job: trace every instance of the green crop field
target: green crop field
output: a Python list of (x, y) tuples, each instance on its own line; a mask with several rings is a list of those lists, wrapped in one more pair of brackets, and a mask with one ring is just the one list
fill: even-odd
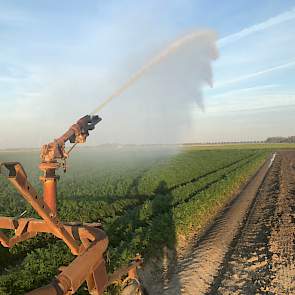
[[(101, 222), (110, 240), (107, 256), (108, 269), (111, 271), (130, 260), (136, 253), (140, 253), (146, 258), (160, 256), (164, 246), (174, 250), (180, 237), (183, 239), (192, 233), (201, 230), (228, 201), (239, 188), (260, 166), (274, 147), (270, 148), (237, 146), (233, 148), (203, 148), (187, 147), (181, 150), (173, 147), (156, 147), (88, 148), (76, 150), (69, 162), (68, 173), (64, 174), (58, 184), (58, 203), (59, 215), (63, 221)], [(0, 294), (23, 294), (24, 292), (48, 283), (56, 274), (59, 266), (69, 264), (73, 257), (62, 242), (49, 235), (40, 235), (35, 238), (17, 245), (9, 250), (0, 246)], [(35, 215), (32, 209), (23, 200), (5, 178), (0, 177), (0, 214), (4, 216), (17, 216), (27, 209), (26, 217)], [(38, 167), (39, 155), (37, 151), (21, 151), (9, 152), (0, 152), (0, 161), (21, 161), (28, 173), (29, 179), (41, 194), (41, 189), (38, 179), (39, 174)], [(78, 294), (86, 294), (82, 287)]]

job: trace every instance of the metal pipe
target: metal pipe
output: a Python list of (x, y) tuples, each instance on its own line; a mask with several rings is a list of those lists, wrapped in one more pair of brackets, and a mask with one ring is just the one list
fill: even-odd
[(46, 178), (42, 181), (43, 183), (43, 199), (52, 212), (52, 213), (56, 215), (57, 213), (56, 197), (57, 193), (57, 182), (56, 178)]
[(46, 286), (45, 286), (34, 290), (29, 292), (30, 293), (26, 293), (26, 295), (63, 295), (64, 293), (59, 287), (53, 284), (51, 284)]

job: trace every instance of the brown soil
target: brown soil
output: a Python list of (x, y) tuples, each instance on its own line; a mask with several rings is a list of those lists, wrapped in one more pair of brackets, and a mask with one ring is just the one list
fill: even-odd
[[(150, 294), (244, 294), (295, 294), (295, 172), (295, 151), (283, 151), (278, 153), (271, 167), (268, 171), (269, 161), (263, 166), (234, 201), (224, 210), (202, 237), (198, 238), (185, 252), (178, 253), (177, 259), (162, 276), (155, 277), (159, 272), (154, 268), (154, 276), (144, 276), (144, 281)], [(150, 264), (144, 272), (146, 274), (153, 268)], [(167, 252), (168, 257), (173, 254)]]
[(295, 261), (294, 257), (295, 219), (295, 152), (285, 152), (279, 153), (269, 174), (257, 198), (247, 222), (233, 248), (231, 255), (227, 260), (219, 279), (220, 283), (215, 286), (216, 294), (295, 294)]

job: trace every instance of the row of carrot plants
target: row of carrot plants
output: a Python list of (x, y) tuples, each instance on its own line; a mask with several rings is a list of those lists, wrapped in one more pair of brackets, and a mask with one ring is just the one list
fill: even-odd
[[(138, 251), (147, 258), (153, 255), (161, 255), (163, 247), (176, 248), (178, 236), (188, 234), (191, 230), (201, 228), (223, 206), (230, 196), (259, 166), (266, 157), (267, 152), (263, 151), (248, 150), (180, 151), (123, 151), (105, 154), (94, 150), (83, 151), (80, 156), (73, 157), (70, 172), (59, 184), (59, 213), (63, 220), (84, 222), (101, 221), (110, 241), (110, 245), (107, 255), (108, 266), (110, 271), (130, 260)], [(42, 235), (20, 244), (8, 251), (1, 248), (0, 294), (20, 294), (49, 282), (56, 273), (59, 265), (67, 265), (73, 258), (63, 243), (48, 235)], [(1, 215), (15, 216), (26, 209), (28, 216), (34, 213), (27, 205), (4, 180), (0, 178), (0, 205)], [(30, 176), (35, 176), (35, 165), (38, 161), (34, 155), (26, 154), (23, 158)], [(39, 182), (33, 181), (34, 185), (40, 190)], [(78, 294), (86, 294), (82, 288)]]

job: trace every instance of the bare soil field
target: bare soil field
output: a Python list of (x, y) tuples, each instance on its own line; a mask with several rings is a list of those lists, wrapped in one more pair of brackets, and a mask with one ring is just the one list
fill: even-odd
[(153, 278), (153, 282), (148, 282), (147, 288), (150, 294), (250, 294), (295, 294), (295, 202), (295, 151), (282, 151), (277, 153), (276, 157), (271, 167), (269, 159), (241, 192), (224, 210), (202, 236), (194, 240), (188, 248), (177, 253), (176, 259), (163, 276), (164, 280), (159, 277)]
[(295, 152), (289, 152), (285, 151), (278, 154), (277, 158), (259, 193), (245, 225), (238, 238), (234, 243), (231, 255), (227, 258), (215, 286), (214, 290), (216, 294), (295, 294), (295, 261), (294, 257), (295, 219)]

